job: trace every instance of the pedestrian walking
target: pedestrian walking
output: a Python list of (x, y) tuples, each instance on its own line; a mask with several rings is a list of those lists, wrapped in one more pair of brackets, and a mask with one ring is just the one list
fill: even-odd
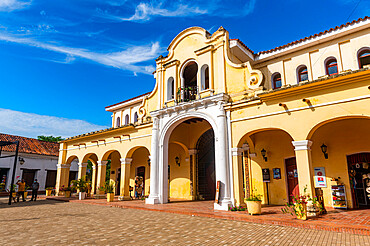
[(38, 191), (39, 187), (39, 184), (37, 179), (35, 179), (33, 184), (32, 185), (32, 194), (31, 201), (34, 201), (32, 200), (36, 201)]
[(18, 203), (19, 201), (19, 197), (22, 196), (22, 199), (24, 203), (25, 201), (24, 193), (25, 191), (25, 186), (26, 184), (23, 178), (21, 181), (19, 179), (16, 184), (18, 185), (17, 200)]

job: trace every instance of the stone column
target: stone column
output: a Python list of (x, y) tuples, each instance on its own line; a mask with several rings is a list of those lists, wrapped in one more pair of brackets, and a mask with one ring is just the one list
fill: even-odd
[(295, 152), (297, 167), (298, 176), (298, 180), (300, 195), (303, 195), (305, 187), (307, 186), (306, 194), (308, 194), (312, 197), (314, 196), (315, 192), (314, 187), (313, 172), (311, 156), (311, 149), (312, 141), (308, 140), (303, 140), (301, 141), (292, 141), (292, 143), (295, 148)]
[(100, 191), (99, 188), (104, 186), (105, 185), (106, 173), (106, 163), (107, 165), (108, 161), (98, 161), (97, 164), (98, 164), (97, 179), (97, 188), (98, 194), (104, 194), (104, 192)]
[(121, 164), (121, 174), (120, 181), (121, 185), (120, 190), (120, 197), (117, 199), (122, 200), (131, 200), (129, 189), (130, 173), (130, 168), (132, 160), (131, 158), (122, 158), (121, 160), (120, 158)]
[(243, 174), (243, 169), (242, 171), (243, 165), (243, 149), (241, 148), (232, 148), (232, 157), (234, 184), (234, 193), (235, 201), (237, 206), (244, 205), (245, 205), (244, 201), (243, 180), (244, 178), (242, 174)]
[(232, 204), (231, 198), (230, 183), (230, 175), (228, 153), (227, 136), (227, 132), (226, 115), (223, 106), (223, 102), (218, 102), (219, 112), (217, 116), (217, 129), (214, 129), (215, 131), (216, 146), (215, 147), (216, 152), (215, 155), (216, 180), (217, 181), (221, 181), (221, 185), (220, 190), (221, 188), (219, 203), (214, 203), (214, 210), (225, 210), (227, 211)]
[(57, 169), (56, 186), (56, 193), (58, 197), (59, 195), (59, 189), (63, 186), (69, 186), (69, 178), (70, 164), (57, 164)]
[(95, 194), (96, 190), (96, 185), (97, 181), (96, 183), (97, 179), (96, 175), (97, 169), (96, 171), (97, 167), (97, 166), (93, 164), (92, 167), (92, 182), (91, 186), (92, 186), (91, 194)]
[(78, 179), (79, 179), (83, 178), (86, 174), (87, 166), (88, 163), (78, 163), (79, 168), (78, 173)]
[(160, 202), (159, 197), (159, 164), (158, 158), (159, 156), (159, 121), (158, 117), (153, 117), (153, 123), (151, 143), (151, 158), (150, 179), (150, 192), (149, 196), (146, 200), (146, 204), (157, 204)]

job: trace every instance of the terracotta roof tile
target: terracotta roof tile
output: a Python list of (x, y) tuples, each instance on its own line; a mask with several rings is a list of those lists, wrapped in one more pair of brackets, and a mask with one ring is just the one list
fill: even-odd
[(322, 36), (323, 35), (337, 30), (360, 22), (363, 21), (370, 19), (370, 17), (366, 16), (364, 18), (360, 18), (351, 22), (347, 22), (346, 24), (343, 24), (334, 28), (331, 28), (322, 32), (311, 35), (289, 43), (281, 46), (276, 47), (272, 49), (265, 51), (258, 52), (257, 55), (262, 54), (270, 53), (293, 45), (313, 38)]
[(365, 17), (354, 20), (352, 22), (348, 22), (339, 26), (334, 27), (336, 28), (331, 28), (322, 32), (311, 35), (289, 43), (281, 46), (276, 47), (272, 49), (264, 51), (261, 51), (257, 53), (255, 53), (242, 42), (241, 40), (237, 39), (230, 39), (232, 40), (236, 40), (254, 55), (259, 56), (257, 55), (269, 53), (288, 47), (302, 42), (313, 38), (319, 37), (323, 35), (337, 30), (366, 20), (370, 19), (370, 17), (369, 16), (365, 16)]
[(245, 48), (254, 55), (256, 54), (240, 40), (238, 39), (231, 39), (229, 40), (234, 40), (238, 42)]
[(150, 94), (152, 92), (148, 92), (144, 94), (142, 94), (140, 95), (123, 101), (122, 102), (116, 103), (112, 105), (111, 105), (104, 107), (107, 108), (112, 107), (123, 103), (133, 100), (146, 95)]
[[(59, 143), (44, 141), (39, 140), (31, 138), (24, 137), (6, 134), (0, 133), (0, 141), (12, 141), (10, 142), (18, 141), (20, 142), (19, 147), (19, 153), (37, 154), (39, 155), (58, 156), (59, 154)], [(16, 145), (7, 145), (9, 146), (5, 146), (1, 149), (4, 151), (14, 152), (16, 148)]]

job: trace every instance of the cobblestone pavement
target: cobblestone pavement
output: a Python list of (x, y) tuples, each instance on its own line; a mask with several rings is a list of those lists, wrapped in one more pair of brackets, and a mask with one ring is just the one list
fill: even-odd
[(127, 209), (77, 203), (69, 203), (47, 200), (42, 200), (35, 202), (22, 202), (8, 206), (5, 198), (0, 198), (0, 245), (133, 245), (263, 245), (370, 245), (370, 237), (358, 235), (272, 225), (256, 224), (244, 222), (200, 217), (132, 209)]

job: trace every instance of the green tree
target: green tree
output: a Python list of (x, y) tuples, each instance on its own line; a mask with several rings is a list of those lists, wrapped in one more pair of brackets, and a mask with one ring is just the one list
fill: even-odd
[(108, 160), (107, 164), (106, 165), (106, 181), (109, 181), (110, 180), (111, 166), (111, 160)]
[(39, 140), (51, 142), (58, 142), (63, 140), (65, 139), (60, 136), (56, 137), (52, 136), (47, 136), (41, 135), (36, 138)]

